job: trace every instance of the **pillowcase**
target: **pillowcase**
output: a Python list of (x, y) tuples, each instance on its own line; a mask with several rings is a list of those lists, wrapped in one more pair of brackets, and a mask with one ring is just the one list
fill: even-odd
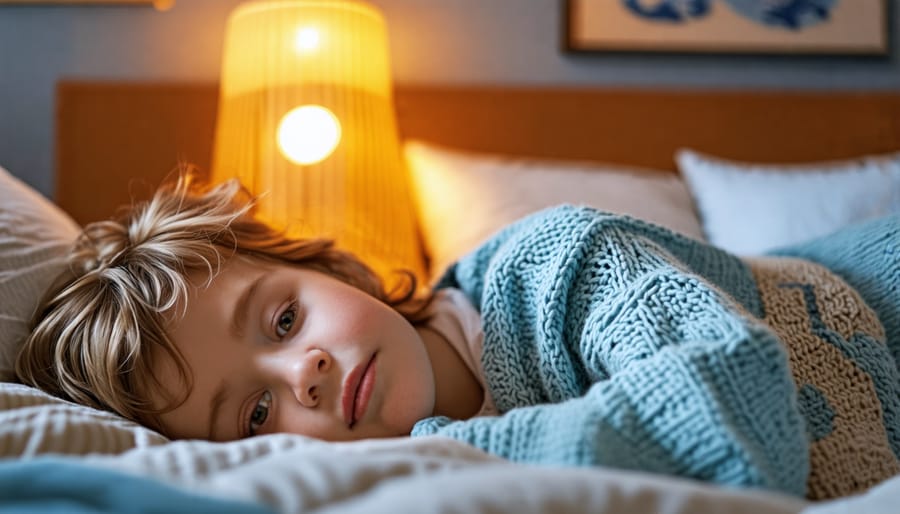
[(15, 379), (14, 369), (16, 355), (28, 332), (28, 324), (41, 298), (54, 279), (64, 269), (66, 253), (80, 231), (79, 226), (65, 213), (30, 187), (0, 167), (0, 381), (11, 381)]
[(29, 457), (48, 453), (75, 455), (100, 454), (117, 454), (133, 448), (145, 447), (168, 442), (162, 435), (127, 420), (114, 414), (62, 400), (25, 385), (0, 382), (0, 458)]
[(757, 255), (782, 246), (798, 243), (830, 233), (850, 224), (900, 211), (900, 154), (861, 157), (853, 160), (811, 163), (798, 165), (745, 163), (721, 159), (687, 149), (677, 151), (676, 160), (698, 207), (705, 235), (711, 243), (739, 255)]
[(702, 231), (689, 193), (681, 178), (670, 172), (595, 163), (508, 157), (451, 150), (420, 141), (411, 140), (404, 143), (404, 153), (411, 176), (413, 192), (426, 253), (430, 260), (429, 273), (432, 281), (437, 280), (448, 266), (504, 226), (532, 212), (563, 203), (578, 204), (630, 215), (665, 226), (694, 238), (702, 239)]

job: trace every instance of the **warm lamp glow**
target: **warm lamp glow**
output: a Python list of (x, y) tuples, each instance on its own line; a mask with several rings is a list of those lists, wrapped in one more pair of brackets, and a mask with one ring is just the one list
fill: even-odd
[(258, 198), (256, 215), (294, 237), (324, 237), (336, 240), (338, 246), (357, 254), (391, 283), (393, 269), (406, 268), (423, 277), (424, 269), (409, 186), (401, 155), (394, 111), (386, 24), (380, 12), (363, 0), (258, 0), (241, 3), (230, 16), (226, 26), (212, 175), (214, 182), (236, 177)]
[(316, 105), (306, 105), (291, 110), (284, 116), (278, 126), (277, 132), (278, 146), (284, 156), (293, 162), (302, 165), (310, 165), (321, 161), (330, 155), (338, 144), (341, 136), (340, 124), (336, 116), (326, 108)]
[(295, 49), (300, 53), (313, 51), (318, 47), (320, 35), (318, 30), (313, 27), (306, 27), (298, 30), (297, 33), (294, 44)]

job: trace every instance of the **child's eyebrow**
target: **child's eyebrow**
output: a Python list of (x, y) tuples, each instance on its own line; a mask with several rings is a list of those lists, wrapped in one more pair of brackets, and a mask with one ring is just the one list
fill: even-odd
[(230, 325), (232, 335), (238, 340), (243, 339), (244, 334), (243, 323), (247, 317), (250, 303), (265, 275), (261, 273), (241, 294), (236, 303), (232, 314), (231, 327)]

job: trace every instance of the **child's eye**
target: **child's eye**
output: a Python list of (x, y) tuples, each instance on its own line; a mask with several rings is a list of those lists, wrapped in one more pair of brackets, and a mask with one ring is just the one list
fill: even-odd
[(265, 391), (251, 412), (248, 424), (248, 432), (250, 436), (255, 435), (258, 430), (263, 426), (268, 416), (272, 398), (270, 391)]
[(294, 325), (298, 314), (296, 302), (294, 302), (285, 310), (280, 314), (277, 320), (275, 329), (277, 336), (281, 338), (286, 337)]

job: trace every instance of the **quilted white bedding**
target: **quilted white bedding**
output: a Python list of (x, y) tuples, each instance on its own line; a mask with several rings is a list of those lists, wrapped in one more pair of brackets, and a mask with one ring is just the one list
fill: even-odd
[(394, 512), (441, 513), (453, 512), (655, 513), (727, 512), (732, 513), (798, 513), (805, 505), (799, 500), (766, 494), (716, 488), (686, 481), (607, 469), (538, 468), (506, 463), (452, 440), (440, 438), (374, 440), (350, 443), (325, 443), (287, 435), (275, 435), (232, 443), (177, 442), (158, 447), (134, 450), (120, 456), (90, 457), (92, 463), (156, 477), (193, 490), (241, 500), (261, 501), (279, 512), (352, 513)]
[(603, 468), (550, 468), (509, 463), (458, 442), (438, 437), (385, 439), (343, 443), (329, 443), (283, 433), (227, 443), (200, 441), (169, 441), (151, 431), (102, 412), (58, 400), (23, 385), (0, 382), (0, 451), (5, 458), (28, 459), (50, 454), (77, 456), (82, 463), (150, 478), (195, 493), (223, 499), (259, 503), (279, 513), (362, 513), (385, 512), (445, 513), (525, 513), (529, 512), (658, 514), (717, 513), (789, 514), (889, 513), (900, 497), (900, 476), (861, 496), (817, 504), (761, 491), (731, 489), (669, 477)]

